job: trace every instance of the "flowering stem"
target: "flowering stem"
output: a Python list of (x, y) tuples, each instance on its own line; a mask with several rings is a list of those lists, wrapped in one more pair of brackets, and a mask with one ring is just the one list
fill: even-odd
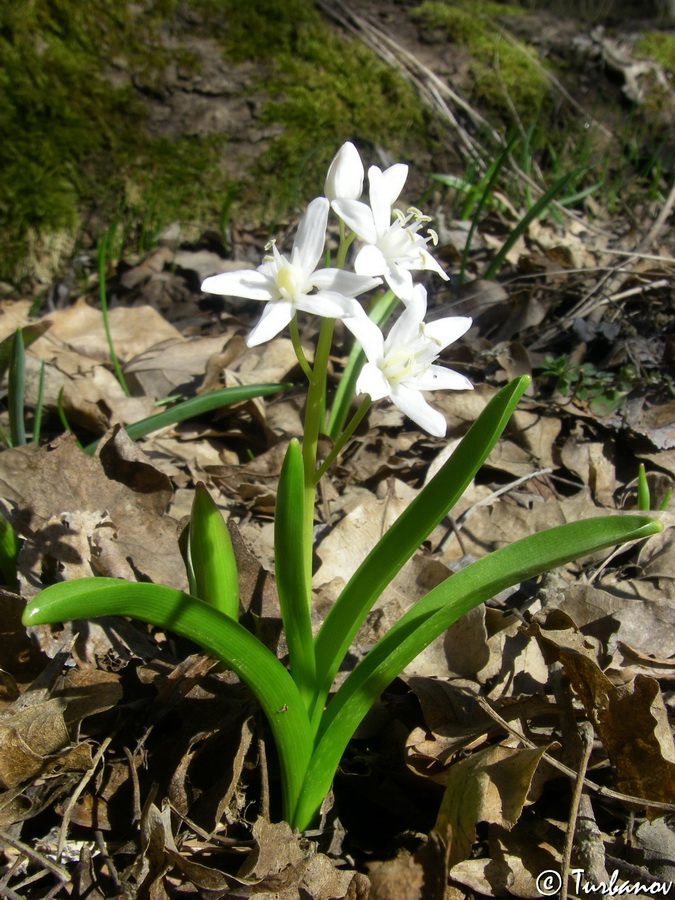
[(305, 573), (307, 584), (311, 586), (314, 510), (316, 487), (316, 465), (318, 441), (322, 426), (322, 421), (325, 410), (325, 395), (328, 361), (333, 337), (334, 319), (322, 318), (315, 356), (314, 367), (310, 378), (305, 415), (303, 445), (302, 450), (304, 470), (305, 497), (304, 502), (304, 526), (303, 533), (305, 556)]
[(339, 226), (340, 242), (336, 259), (336, 267), (341, 269), (345, 267), (345, 262), (348, 249), (356, 237), (356, 235), (353, 231), (347, 238), (345, 230), (345, 225), (342, 219), (339, 219)]
[(349, 439), (352, 435), (367, 412), (371, 405), (371, 399), (370, 395), (365, 395), (360, 405), (354, 414), (352, 418), (339, 437), (328, 455), (316, 472), (315, 477), (315, 483), (317, 484), (338, 456)]
[(313, 376), (313, 372), (302, 347), (300, 338), (296, 313), (291, 320), (289, 326), (291, 339), (294, 351), (304, 374), (311, 383)]

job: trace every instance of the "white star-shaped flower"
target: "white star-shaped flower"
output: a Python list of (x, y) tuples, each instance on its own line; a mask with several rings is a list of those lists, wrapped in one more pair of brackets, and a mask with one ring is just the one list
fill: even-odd
[(359, 252), (354, 263), (354, 270), (361, 275), (382, 276), (397, 296), (407, 303), (412, 296), (413, 286), (411, 271), (420, 270), (433, 270), (446, 280), (448, 276), (426, 248), (429, 241), (436, 242), (436, 233), (429, 229), (427, 238), (418, 233), (420, 228), (431, 220), (416, 209), (410, 208), (407, 215), (395, 209), (392, 222), (392, 206), (400, 194), (407, 177), (408, 167), (403, 164), (395, 164), (382, 172), (378, 166), (371, 166), (368, 173), (370, 206), (355, 199), (337, 199), (333, 201), (333, 208), (346, 224), (365, 244)]
[(454, 342), (469, 329), (472, 319), (465, 317), (447, 317), (428, 323), (423, 322), (427, 306), (426, 289), (418, 284), (413, 290), (410, 300), (385, 339), (381, 331), (359, 306), (351, 317), (343, 319), (361, 345), (367, 358), (357, 382), (356, 392), (369, 394), (374, 401), (388, 396), (400, 410), (422, 428), (434, 436), (442, 437), (446, 434), (447, 424), (442, 414), (427, 403), (421, 391), (444, 389), (457, 390), (473, 389), (473, 385), (466, 377), (452, 370), (433, 363), (443, 349)]
[(211, 293), (267, 302), (261, 317), (247, 338), (247, 346), (254, 346), (271, 339), (288, 325), (297, 310), (332, 318), (342, 318), (352, 315), (356, 296), (382, 283), (379, 278), (356, 274), (333, 268), (316, 269), (324, 250), (329, 201), (321, 196), (310, 203), (305, 214), (300, 221), (290, 257), (283, 256), (272, 242), (271, 253), (256, 270), (240, 270), (207, 277), (202, 285), (202, 290)]

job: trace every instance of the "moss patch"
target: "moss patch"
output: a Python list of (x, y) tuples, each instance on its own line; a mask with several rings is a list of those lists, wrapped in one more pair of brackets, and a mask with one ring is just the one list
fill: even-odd
[(207, 192), (212, 192), (215, 161), (222, 148), (222, 140), (186, 139), (171, 143), (149, 139), (145, 131), (145, 112), (130, 83), (138, 77), (148, 89), (159, 83), (170, 56), (159, 39), (159, 27), (174, 10), (174, 0), (152, 0), (138, 7), (105, 0), (35, 0), (25, 3), (3, 4), (0, 10), (0, 119), (4, 139), (0, 143), (0, 278), (17, 279), (31, 271), (30, 251), (40, 244), (39, 235), (77, 231), (84, 215), (104, 220), (142, 210), (139, 229), (155, 216), (199, 216)]
[[(549, 96), (547, 83), (528, 54), (503, 36), (495, 26), (493, 20), (524, 13), (521, 7), (491, 2), (444, 2), (440, 0), (426, 0), (411, 11), (412, 18), (423, 23), (430, 28), (443, 30), (451, 41), (465, 46), (471, 55), (470, 67), (474, 80), (473, 100), (498, 115), (511, 119), (509, 98), (522, 121), (527, 125), (535, 121)], [(527, 48), (530, 53), (535, 54), (534, 50)]]
[(642, 34), (635, 45), (635, 52), (639, 55), (648, 57), (675, 71), (675, 34), (662, 31), (653, 31)]

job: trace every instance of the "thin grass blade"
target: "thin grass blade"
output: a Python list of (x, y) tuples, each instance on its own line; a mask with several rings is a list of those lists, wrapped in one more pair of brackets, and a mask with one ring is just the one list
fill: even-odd
[(41, 435), (41, 429), (43, 408), (44, 396), (45, 364), (44, 359), (41, 363), (36, 402), (33, 423), (33, 442), (39, 443)]
[(530, 382), (529, 376), (522, 376), (505, 387), (491, 400), (457, 447), (450, 458), (385, 534), (359, 567), (327, 614), (315, 640), (317, 694), (312, 714), (313, 722), (317, 721), (336, 672), (364, 618), (387, 585), (463, 494), (499, 438), (519, 400)]
[(22, 328), (18, 328), (14, 334), (11, 353), (8, 377), (8, 410), (11, 442), (13, 446), (26, 445), (25, 414), (25, 388), (26, 382), (24, 341)]
[(566, 174), (557, 181), (542, 195), (517, 224), (508, 238), (495, 256), (483, 277), (488, 280), (495, 277), (508, 253), (533, 220), (541, 214), (551, 202), (562, 192), (569, 182), (583, 171), (583, 167)]
[(0, 513), (0, 571), (3, 580), (3, 584), (13, 590), (17, 588), (17, 560), (20, 548), (20, 541), (14, 529), (9, 521)]
[(662, 530), (663, 526), (657, 520), (635, 515), (615, 515), (565, 524), (527, 537), (499, 549), (452, 575), (415, 604), (377, 643), (351, 673), (336, 693), (323, 716), (316, 740), (316, 745), (292, 823), (301, 830), (309, 825), (331, 783), (344, 749), (363, 717), (389, 683), (428, 645), (463, 614), (506, 588), (543, 573), (589, 553), (630, 541), (641, 540)]
[(312, 739), (306, 711), (295, 684), (287, 671), (271, 652), (240, 624), (197, 598), (178, 590), (156, 584), (132, 583), (110, 578), (84, 578), (49, 586), (28, 603), (22, 620), (26, 626), (73, 619), (117, 615), (128, 616), (172, 631), (194, 641), (229, 667), (249, 686), (267, 716), (279, 752), (282, 774), (285, 808), (289, 814), (296, 804), (311, 751)]
[(234, 620), (238, 620), (239, 608), (239, 586), (236, 560), (229, 533), (221, 512), (202, 482), (197, 484), (193, 501), (188, 536), (188, 547), (189, 563), (193, 579), (195, 596)]
[[(181, 402), (165, 410), (126, 426), (125, 430), (131, 439), (136, 440), (152, 432), (202, 414), (236, 403), (278, 392), (289, 387), (287, 383), (273, 384), (264, 384), (233, 386), (214, 390)], [(95, 451), (98, 441), (86, 446), (86, 452), (91, 454)]]

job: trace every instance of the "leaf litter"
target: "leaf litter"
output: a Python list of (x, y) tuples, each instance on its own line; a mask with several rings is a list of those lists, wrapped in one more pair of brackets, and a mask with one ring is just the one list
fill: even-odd
[[(0, 594), (0, 840), (5, 860), (0, 889), (9, 897), (252, 897), (286, 900), (454, 900), (474, 896), (537, 897), (537, 874), (569, 867), (568, 834), (576, 833), (572, 853), (596, 874), (618, 869), (623, 880), (675, 880), (675, 748), (672, 731), (675, 670), (675, 570), (672, 509), (661, 514), (666, 530), (641, 546), (596, 555), (494, 598), (456, 623), (402, 673), (369, 714), (350, 745), (316, 831), (298, 836), (279, 820), (274, 801), (278, 775), (254, 701), (234, 676), (174, 635), (133, 622), (105, 619), (25, 631), (19, 621), (24, 602), (46, 584), (91, 573), (186, 586), (179, 543), (196, 481), (204, 481), (227, 518), (239, 566), (244, 620), (282, 658), (285, 653), (274, 581), (271, 523), (281, 462), (289, 439), (301, 433), (301, 380), (290, 341), (283, 337), (249, 351), (243, 339), (257, 310), (246, 303), (216, 309), (197, 289), (205, 275), (249, 264), (183, 241), (175, 227), (170, 238), (131, 265), (120, 261), (110, 283), (112, 339), (133, 391), (127, 398), (113, 376), (94, 287), (74, 304), (38, 319), (43, 335), (28, 348), (28, 406), (35, 404), (40, 363), (44, 362), (49, 439), (0, 452), (0, 509), (22, 538), (17, 581)], [(315, 589), (317, 622), (387, 524), (410, 502), (499, 386), (520, 373), (536, 375), (507, 432), (465, 495), (398, 575), (364, 623), (347, 664), (352, 666), (406, 608), (441, 580), (486, 552), (543, 528), (610, 510), (635, 509), (637, 463), (646, 462), (655, 506), (675, 479), (672, 251), (654, 229), (651, 245), (638, 248), (630, 236), (577, 219), (558, 224), (535, 220), (508, 253), (500, 283), (474, 278), (517, 222), (518, 210), (505, 203), (473, 235), (469, 277), (462, 285), (433, 286), (433, 315), (472, 315), (475, 326), (445, 359), (477, 382), (473, 393), (434, 396), (449, 424), (446, 443), (419, 434), (394, 407), (376, 406), (330, 472), (317, 508)], [(256, 382), (291, 383), (285, 393), (240, 404), (131, 442), (121, 426), (149, 415), (161, 398)], [(31, 321), (31, 300), (1, 301), (0, 337)], [(458, 263), (468, 223), (445, 221), (439, 229), (443, 256)], [(60, 389), (64, 412), (83, 439), (100, 441), (92, 457), (55, 423)], [(564, 357), (574, 390), (553, 375), (546, 356)], [(569, 816), (575, 782), (583, 787), (582, 816)], [(317, 328), (309, 321), (302, 341), (310, 357)], [(267, 237), (242, 231), (260, 252)]]

